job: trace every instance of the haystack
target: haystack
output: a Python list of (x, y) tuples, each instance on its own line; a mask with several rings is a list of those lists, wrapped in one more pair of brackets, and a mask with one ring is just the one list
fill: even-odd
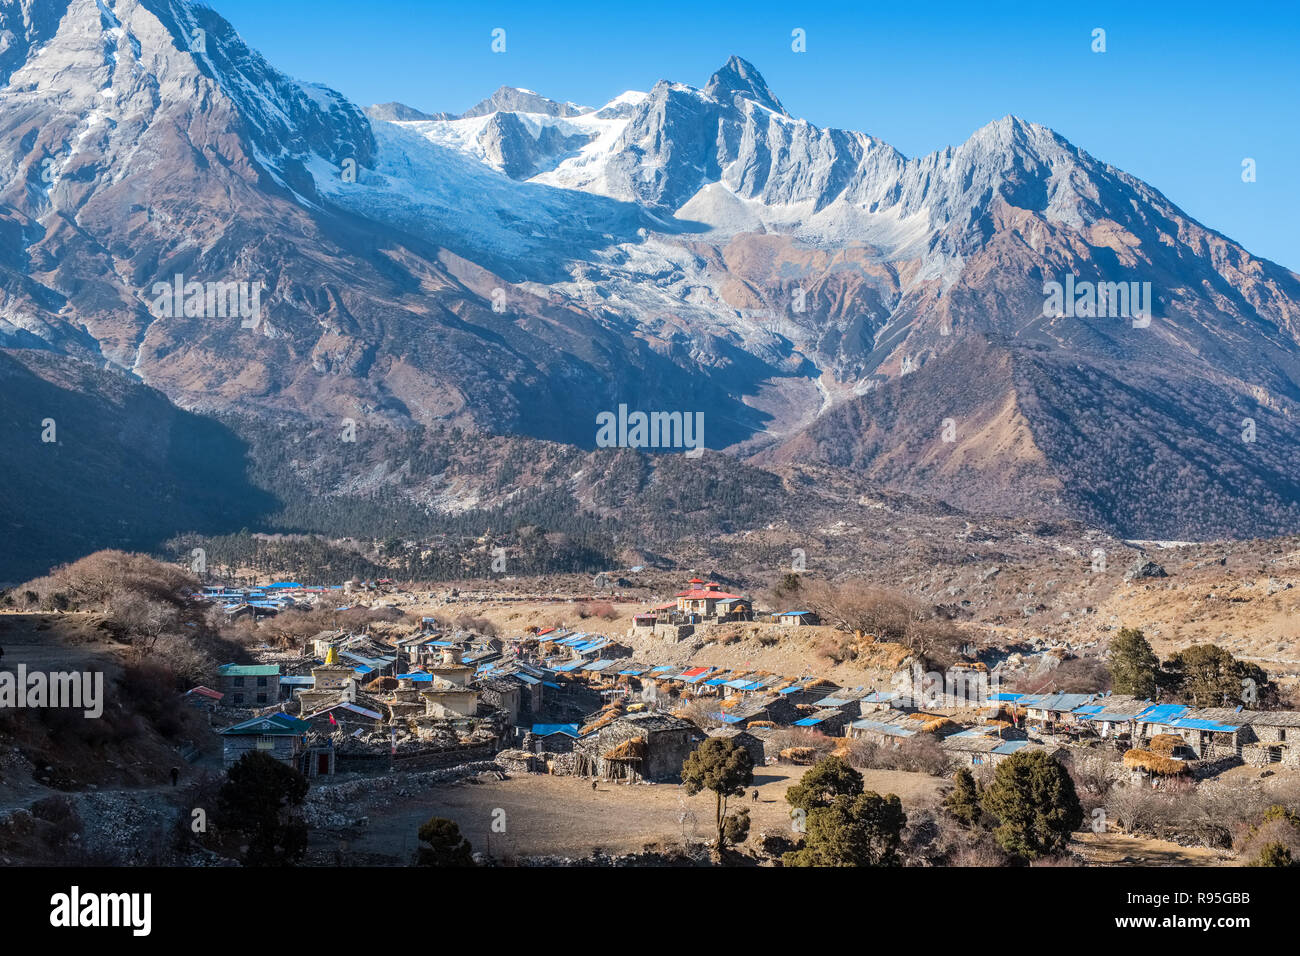
[(602, 728), (625, 714), (622, 704), (612, 704), (600, 713), (589, 723), (580, 730), (580, 736), (584, 736), (589, 733)]
[(1156, 754), (1167, 756), (1171, 756), (1175, 748), (1185, 745), (1185, 741), (1181, 736), (1174, 734), (1161, 733), (1152, 737), (1149, 746), (1150, 751)]
[(1159, 776), (1177, 776), (1188, 773), (1190, 769), (1185, 762), (1173, 759), (1167, 756), (1145, 750), (1131, 749), (1124, 754), (1123, 762), (1126, 768), (1133, 770), (1140, 769)]
[(781, 759), (799, 765), (809, 765), (816, 762), (817, 752), (814, 748), (805, 746), (797, 746), (781, 750), (779, 755)]
[(620, 761), (643, 761), (648, 753), (647, 743), (645, 737), (634, 737), (626, 740), (604, 753), (603, 758), (607, 760)]
[(909, 715), (910, 719), (922, 722), (922, 732), (929, 733), (936, 733), (949, 727), (956, 726), (952, 719), (946, 716), (919, 712)]

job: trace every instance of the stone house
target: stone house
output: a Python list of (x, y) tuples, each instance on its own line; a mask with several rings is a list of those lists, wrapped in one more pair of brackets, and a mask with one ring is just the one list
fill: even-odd
[(1044, 745), (1024, 739), (1006, 739), (982, 733), (977, 730), (950, 735), (940, 742), (940, 746), (958, 765), (973, 768), (985, 766), (995, 766), (1015, 753), (1024, 752), (1044, 751), (1055, 758), (1064, 752), (1064, 748), (1052, 745)]
[(904, 716), (897, 712), (874, 712), (853, 722), (845, 729), (845, 736), (864, 739), (877, 744), (896, 746), (900, 740), (916, 737), (921, 731), (920, 727), (903, 722)]
[(1274, 763), (1292, 767), (1300, 766), (1300, 753), (1295, 745), (1300, 741), (1300, 714), (1286, 711), (1252, 711), (1230, 708), (1207, 708), (1188, 711), (1164, 725), (1168, 731), (1180, 734), (1202, 760), (1238, 756), (1246, 763), (1253, 766), (1264, 766)]
[(743, 747), (748, 753), (756, 769), (764, 766), (766, 762), (766, 747), (764, 741), (754, 734), (735, 725), (715, 728), (708, 731), (708, 736), (729, 739)]
[(1253, 738), (1248, 747), (1259, 754), (1252, 753), (1248, 757), (1243, 749), (1243, 757), (1247, 762), (1260, 764), (1275, 763), (1294, 768), (1300, 767), (1300, 713), (1288, 711), (1256, 711), (1247, 713), (1248, 727)]
[(1102, 738), (1126, 738), (1132, 741), (1138, 732), (1139, 717), (1153, 706), (1153, 702), (1147, 699), (1140, 699), (1130, 695), (1113, 695), (1095, 700), (1076, 709), (1074, 713), (1081, 726), (1094, 732)]
[(820, 709), (809, 715), (794, 721), (792, 726), (806, 729), (827, 736), (842, 736), (850, 720), (850, 715), (840, 708), (829, 707)]
[(652, 632), (659, 640), (676, 643), (692, 635), (695, 625), (753, 620), (753, 606), (747, 597), (723, 591), (719, 584), (693, 577), (688, 583), (687, 589), (676, 594), (673, 602), (657, 606), (635, 617), (633, 623), (633, 634)]
[(786, 626), (812, 626), (820, 623), (819, 618), (815, 612), (803, 610), (792, 610), (773, 615), (775, 622)]
[(420, 678), (420, 697), (425, 701), (425, 715), (440, 718), (472, 717), (477, 714), (478, 692), (469, 685), (475, 669), (462, 661), (459, 647), (449, 646), (441, 649), (441, 661), (429, 667), (426, 674), (399, 675), (399, 680)]
[(609, 779), (618, 779), (664, 781), (678, 779), (685, 760), (705, 736), (696, 725), (684, 719), (661, 713), (636, 713), (622, 716), (576, 740), (574, 748), (577, 757), (576, 772), (582, 775), (594, 775)]
[(477, 715), (478, 694), (476, 690), (438, 675), (430, 675), (430, 680), (422, 685), (420, 696), (425, 703), (425, 716), (447, 719), (462, 717), (472, 717)]
[(526, 737), (527, 749), (537, 753), (549, 752), (554, 753), (567, 753), (573, 750), (575, 741), (579, 735), (579, 725), (575, 723), (566, 724), (534, 724)]
[(1026, 723), (1032, 727), (1046, 733), (1053, 733), (1078, 729), (1081, 723), (1081, 718), (1073, 712), (1092, 703), (1098, 698), (1093, 694), (1071, 694), (1057, 693), (1024, 697), (1016, 701), (1017, 708), (1024, 710)]
[(336, 651), (332, 648), (327, 654), (325, 664), (311, 669), (312, 685), (309, 689), (300, 689), (297, 695), (300, 702), (301, 710), (305, 713), (318, 711), (335, 702), (353, 699), (355, 695), (355, 669), (353, 665), (336, 663), (337, 659)]
[(227, 706), (254, 708), (276, 704), (280, 698), (280, 667), (276, 665), (247, 665), (230, 663), (218, 668), (220, 679), (220, 691), (224, 694), (223, 703)]
[(298, 767), (300, 755), (305, 751), (305, 735), (311, 727), (308, 723), (283, 713), (276, 713), (244, 721), (218, 732), (223, 739), (223, 765), (227, 770), (247, 753), (256, 752), (264, 753), (290, 766)]
[(698, 578), (693, 578), (688, 582), (689, 588), (675, 595), (675, 611), (678, 616), (690, 623), (717, 622), (736, 620), (745, 620), (752, 616), (752, 608), (743, 596), (722, 591), (720, 585), (714, 582), (705, 582)]
[(199, 685), (183, 693), (182, 698), (187, 705), (195, 708), (209, 711), (220, 703), (224, 695), (203, 685)]
[(803, 716), (796, 705), (787, 697), (775, 695), (764, 698), (753, 697), (746, 699), (730, 698), (721, 702), (719, 716), (724, 723), (744, 726), (751, 721), (768, 721), (780, 725), (789, 725)]
[(369, 732), (380, 730), (384, 726), (385, 720), (383, 712), (375, 707), (349, 701), (341, 701), (332, 704), (318, 711), (304, 714), (301, 719), (309, 723), (314, 731), (327, 735), (339, 732), (349, 733), (359, 729)]
[(518, 723), (522, 696), (520, 682), (509, 677), (487, 677), (477, 681), (479, 700), (505, 713), (511, 725)]

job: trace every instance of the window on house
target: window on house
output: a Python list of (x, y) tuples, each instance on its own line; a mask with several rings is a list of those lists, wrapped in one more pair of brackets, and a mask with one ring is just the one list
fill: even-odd
[(257, 686), (262, 687), (268, 686), (266, 677), (257, 677)]
[(1279, 728), (1278, 733), (1278, 738), (1279, 742), (1286, 742), (1286, 728)]
[(257, 703), (262, 704), (267, 703), (267, 695), (264, 693), (259, 693), (257, 696)]
[(275, 740), (274, 736), (264, 735), (258, 737), (256, 741), (256, 749), (262, 751), (273, 750), (275, 745)]
[(244, 677), (235, 677), (233, 681), (233, 686), (240, 687), (244, 686)]

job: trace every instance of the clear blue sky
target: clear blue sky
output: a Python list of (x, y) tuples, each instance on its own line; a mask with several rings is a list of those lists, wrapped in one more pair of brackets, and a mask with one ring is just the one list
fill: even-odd
[[(528, 88), (558, 100), (598, 106), (626, 89), (647, 89), (661, 77), (700, 86), (734, 52), (754, 63), (790, 112), (818, 125), (862, 130), (913, 156), (962, 141), (984, 123), (1009, 113), (1050, 126), (1088, 152), (1151, 183), (1198, 220), (1240, 242), (1251, 251), (1300, 272), (1300, 6), (1295, 3), (951, 3), (690, 2), (452, 3), (404, 0), (207, 0), (278, 67), (301, 79), (325, 83), (362, 105), (395, 100), (428, 111), (462, 111), (502, 84)], [(1257, 182), (1242, 183), (1240, 167), (1245, 156), (1257, 160)], [(506, 29), (506, 53), (492, 53), (489, 33), (497, 27)], [(791, 52), (791, 30), (806, 30), (807, 53)], [(1091, 52), (1092, 30), (1105, 28), (1107, 52)]]

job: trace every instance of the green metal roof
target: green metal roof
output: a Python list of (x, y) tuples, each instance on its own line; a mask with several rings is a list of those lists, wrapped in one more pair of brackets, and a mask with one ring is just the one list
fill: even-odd
[(280, 712), (251, 719), (217, 732), (222, 735), (243, 736), (257, 735), (262, 736), (297, 736), (310, 728), (310, 723)]
[(279, 665), (242, 665), (233, 663), (224, 665), (219, 668), (219, 673), (224, 676), (251, 677), (278, 676), (280, 672)]

